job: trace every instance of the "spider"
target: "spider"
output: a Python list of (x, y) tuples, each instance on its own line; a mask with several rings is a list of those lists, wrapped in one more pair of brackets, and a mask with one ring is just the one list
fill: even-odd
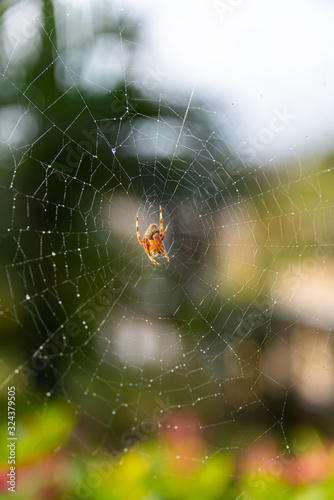
[(138, 240), (141, 246), (143, 246), (148, 256), (152, 262), (156, 265), (161, 265), (152, 257), (156, 257), (161, 253), (169, 262), (169, 258), (167, 254), (164, 246), (162, 242), (165, 236), (168, 226), (168, 224), (163, 232), (162, 210), (160, 205), (160, 234), (159, 232), (159, 228), (157, 224), (150, 224), (147, 229), (143, 238), (141, 239), (138, 226), (138, 218), (139, 214), (137, 212), (136, 223), (136, 228)]

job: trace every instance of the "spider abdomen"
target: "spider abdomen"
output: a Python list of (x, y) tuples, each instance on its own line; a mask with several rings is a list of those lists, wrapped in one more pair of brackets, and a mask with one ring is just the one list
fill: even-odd
[(153, 224), (150, 224), (145, 233), (144, 237), (152, 241), (154, 234), (159, 233), (159, 228), (157, 224), (151, 223)]

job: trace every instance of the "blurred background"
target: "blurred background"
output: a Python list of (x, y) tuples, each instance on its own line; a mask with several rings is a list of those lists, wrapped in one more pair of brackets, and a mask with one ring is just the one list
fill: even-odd
[[(333, 457), (334, 379), (333, 325), (334, 281), (334, 191), (333, 158), (334, 114), (333, 3), (328, 1), (209, 1), (158, 2), (146, 1), (7, 0), (0, 4), (0, 391), (2, 443), (8, 437), (7, 387), (16, 387), (17, 499), (242, 499), (331, 499), (334, 493)], [(155, 267), (137, 241), (135, 220), (138, 212), (141, 237), (151, 222), (159, 223), (159, 206), (167, 232), (164, 242), (170, 260), (159, 257)], [(0, 498), (7, 496), (8, 448), (0, 446)]]

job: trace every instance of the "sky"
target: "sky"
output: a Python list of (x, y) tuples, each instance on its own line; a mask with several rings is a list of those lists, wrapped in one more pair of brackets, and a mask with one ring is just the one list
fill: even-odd
[[(67, 44), (75, 46), (79, 37), (85, 52), (83, 77), (94, 84), (112, 88), (124, 73), (129, 78), (148, 85), (146, 90), (159, 93), (178, 92), (190, 96), (192, 92), (212, 109), (216, 110), (218, 123), (220, 118), (228, 121), (227, 134), (231, 145), (245, 161), (256, 162), (283, 155), (317, 152), (321, 154), (331, 151), (334, 140), (334, 2), (327, 0), (171, 0), (166, 1), (148, 0), (57, 0), (59, 6), (67, 11), (66, 22), (59, 22), (57, 26), (59, 33), (65, 28)], [(96, 18), (104, 12), (114, 12), (140, 25), (140, 42), (137, 47), (135, 60), (123, 60), (119, 44), (114, 44), (109, 36), (94, 38)], [(8, 17), (7, 28), (10, 36), (16, 33), (18, 39), (13, 50), (19, 50), (25, 58), (27, 50), (34, 50), (34, 44), (29, 42), (39, 21), (28, 21), (28, 14), (38, 16), (37, 4), (31, 0), (18, 3), (15, 16)], [(74, 50), (70, 59), (65, 63), (76, 72), (77, 55)], [(8, 60), (13, 49), (13, 39), (8, 46)], [(152, 80), (159, 84), (152, 87)]]
[[(289, 147), (301, 151), (330, 149), (334, 136), (334, 29), (334, 2), (314, 0), (231, 0), (226, 1), (210, 0), (168, 0), (168, 2), (125, 0), (118, 3), (134, 16), (145, 20), (145, 36), (153, 67), (173, 83), (177, 82), (215, 100), (218, 110), (229, 104), (234, 107), (232, 117), (237, 122), (232, 139), (237, 147), (252, 137), (264, 150), (258, 151), (269, 156)], [(285, 127), (276, 126), (276, 130), (272, 130), (271, 123), (280, 112), (291, 118), (281, 122)]]

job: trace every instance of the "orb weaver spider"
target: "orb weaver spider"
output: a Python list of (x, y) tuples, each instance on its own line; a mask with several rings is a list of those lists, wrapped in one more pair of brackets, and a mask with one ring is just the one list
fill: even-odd
[(165, 235), (167, 231), (168, 225), (166, 227), (163, 233), (162, 209), (160, 205), (160, 234), (159, 232), (159, 228), (157, 224), (150, 224), (147, 229), (143, 238), (141, 239), (138, 226), (138, 219), (139, 215), (137, 212), (136, 223), (136, 228), (138, 240), (141, 246), (143, 246), (148, 256), (152, 262), (156, 265), (161, 265), (152, 257), (156, 257), (161, 253), (169, 262), (169, 258), (162, 242), (163, 242)]

